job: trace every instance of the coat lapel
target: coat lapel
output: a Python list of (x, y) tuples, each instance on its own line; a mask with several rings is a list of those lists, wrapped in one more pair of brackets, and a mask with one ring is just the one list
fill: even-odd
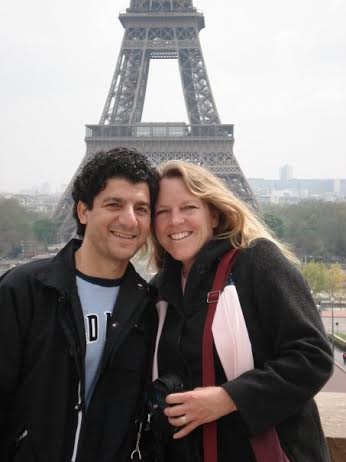
[(115, 352), (133, 326), (135, 320), (143, 310), (148, 302), (148, 285), (136, 272), (130, 263), (121, 284), (120, 289), (108, 328), (107, 333), (107, 338), (102, 363), (103, 367)]
[(153, 381), (157, 379), (158, 377), (158, 346), (160, 339), (163, 327), (167, 312), (168, 304), (166, 301), (162, 300), (158, 302), (156, 306), (158, 314), (158, 326), (155, 345), (154, 357), (153, 362), (152, 379)]

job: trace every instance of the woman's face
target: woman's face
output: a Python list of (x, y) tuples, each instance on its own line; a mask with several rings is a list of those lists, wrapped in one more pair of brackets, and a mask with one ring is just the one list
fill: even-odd
[(182, 262), (186, 274), (189, 271), (199, 251), (205, 243), (209, 241), (213, 236), (213, 229), (218, 225), (218, 217), (216, 212), (212, 212), (206, 203), (189, 192), (180, 178), (163, 178), (160, 183), (160, 189), (155, 210), (155, 230), (157, 238), (162, 247), (175, 259)]

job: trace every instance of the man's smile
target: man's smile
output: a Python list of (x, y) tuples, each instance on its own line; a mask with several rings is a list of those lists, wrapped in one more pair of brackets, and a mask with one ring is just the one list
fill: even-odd
[(132, 239), (136, 238), (136, 235), (132, 234), (127, 234), (122, 232), (114, 231), (111, 230), (110, 232), (114, 235), (113, 236), (123, 239), (131, 240)]

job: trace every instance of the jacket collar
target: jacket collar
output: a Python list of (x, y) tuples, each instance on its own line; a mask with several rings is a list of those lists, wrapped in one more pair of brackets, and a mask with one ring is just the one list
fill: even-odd
[[(50, 262), (45, 268), (44, 271), (39, 271), (35, 274), (35, 278), (45, 285), (56, 289), (62, 293), (71, 292), (76, 289), (75, 278), (75, 261), (74, 254), (80, 247), (83, 241), (79, 239), (71, 239), (66, 245)], [(128, 298), (136, 287), (143, 296), (143, 290), (148, 288), (147, 284), (135, 270), (132, 264), (130, 262), (124, 274), (120, 292), (118, 298), (120, 297), (123, 291), (122, 287), (130, 285), (132, 287), (126, 295)]]
[(35, 275), (36, 279), (45, 285), (56, 289), (61, 293), (69, 293), (75, 288), (75, 262), (74, 255), (81, 245), (82, 241), (78, 239), (72, 239), (67, 244), (51, 261), (44, 270), (39, 272)]
[[(189, 274), (185, 290), (185, 295), (202, 284), (205, 279), (215, 272), (217, 266), (222, 256), (232, 247), (228, 239), (213, 239), (204, 245), (197, 256), (193, 264)], [(179, 294), (182, 295), (181, 286), (181, 272), (182, 264), (174, 259), (166, 252), (163, 268), (157, 275), (155, 282), (159, 292), (159, 297), (165, 299), (170, 302), (174, 301), (179, 304)]]

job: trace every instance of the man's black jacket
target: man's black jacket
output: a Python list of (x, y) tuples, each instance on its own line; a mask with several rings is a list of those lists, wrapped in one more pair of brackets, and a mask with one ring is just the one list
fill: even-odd
[(105, 348), (102, 360), (102, 369), (87, 412), (84, 406), (84, 375), (85, 337), (83, 317), (75, 281), (74, 254), (81, 242), (73, 239), (55, 258), (34, 262), (17, 268), (2, 276), (0, 285), (0, 462), (69, 462), (73, 460), (80, 462), (125, 462), (133, 448), (136, 428), (135, 420), (141, 406), (143, 388), (151, 344), (154, 338), (155, 313), (151, 305), (148, 286), (129, 263), (121, 285), (113, 315), (109, 323)]

